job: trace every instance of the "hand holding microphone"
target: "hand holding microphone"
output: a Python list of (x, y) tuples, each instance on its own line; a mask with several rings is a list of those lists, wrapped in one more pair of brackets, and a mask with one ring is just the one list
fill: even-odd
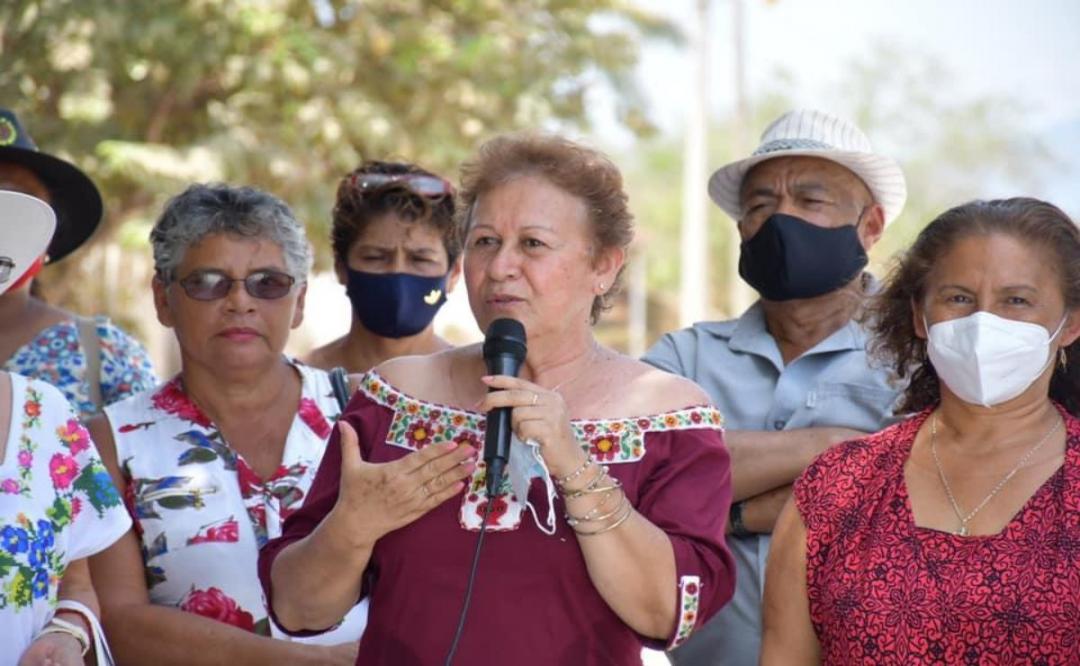
[(560, 394), (516, 376), (525, 357), (525, 333), (521, 323), (511, 319), (499, 319), (490, 324), (484, 344), (484, 357), (490, 377), (482, 379), (490, 390), (479, 409), (488, 412), (484, 456), (487, 467), (487, 492), (490, 497), (497, 496), (510, 451), (511, 432), (523, 441), (533, 440), (540, 445), (540, 451), (553, 477), (565, 476), (580, 466), (586, 455), (577, 443), (570, 426), (568, 409)]

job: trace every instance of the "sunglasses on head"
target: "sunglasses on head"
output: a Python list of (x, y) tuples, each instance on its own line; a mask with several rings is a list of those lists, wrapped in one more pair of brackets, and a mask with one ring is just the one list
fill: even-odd
[(192, 299), (203, 301), (212, 301), (226, 297), (232, 289), (233, 282), (242, 282), (247, 293), (254, 298), (269, 300), (281, 298), (287, 295), (296, 281), (294, 277), (281, 271), (271, 270), (262, 270), (254, 272), (243, 278), (232, 278), (220, 271), (207, 270), (205, 271), (196, 271), (177, 281), (185, 293)]
[(363, 191), (372, 190), (390, 185), (401, 185), (422, 196), (433, 199), (440, 199), (444, 197), (453, 195), (453, 187), (449, 182), (436, 176), (415, 173), (397, 174), (366, 173), (362, 174), (352, 174), (349, 178), (351, 184)]

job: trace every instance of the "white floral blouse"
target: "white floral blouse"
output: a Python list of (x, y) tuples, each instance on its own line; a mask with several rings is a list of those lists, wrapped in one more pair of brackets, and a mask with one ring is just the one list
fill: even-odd
[(69, 563), (104, 550), (126, 532), (131, 521), (86, 429), (80, 424), (70, 404), (54, 386), (11, 373), (12, 391), (11, 422), (0, 467), (0, 651), (0, 663), (10, 656), (13, 664), (51, 617), (58, 600), (59, 583)]
[[(286, 638), (270, 621), (257, 574), (258, 549), (281, 532), (282, 521), (302, 505), (323, 456), (332, 426), (340, 411), (326, 372), (297, 363), (293, 365), (302, 377), (301, 399), (277, 470), (266, 479), (259, 478), (241, 454), (231, 449), (218, 428), (187, 395), (178, 376), (156, 388), (106, 407), (126, 488), (125, 497), (141, 546), (151, 601), (156, 604), (172, 606), (264, 635)], [(366, 621), (367, 603), (353, 609), (339, 628), (310, 641), (331, 644), (359, 640)]]

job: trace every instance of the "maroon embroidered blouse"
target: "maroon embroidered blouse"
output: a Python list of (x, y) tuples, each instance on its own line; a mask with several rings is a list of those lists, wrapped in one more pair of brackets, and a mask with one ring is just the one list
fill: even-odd
[(917, 430), (929, 415), (928, 411), (874, 435), (835, 447), (818, 458), (796, 483), (794, 495), (807, 531), (807, 579), (810, 613), (825, 664), (1026, 664), (1053, 665), (1080, 664), (1080, 420), (1062, 411), (1068, 433), (1064, 465), (1044, 483), (999, 535), (967, 537), (915, 526), (903, 474)]
[[(455, 659), (456, 664), (639, 664), (642, 645), (664, 646), (636, 634), (614, 614), (591, 583), (576, 537), (564, 520), (562, 499), (556, 501), (556, 533), (552, 537), (540, 532), (522, 503), (506, 488), (493, 508), (466, 625)], [(635, 508), (670, 537), (675, 555), (677, 586), (671, 592), (680, 609), (667, 646), (680, 644), (731, 597), (734, 585), (733, 563), (723, 538), (730, 497), (729, 457), (723, 445), (720, 416), (713, 407), (698, 407), (656, 415), (600, 421), (575, 421), (571, 424), (581, 444), (619, 480)], [(407, 526), (384, 536), (374, 546), (363, 588), (371, 603), (368, 625), (359, 647), (358, 664), (442, 664), (456, 629), (486, 497), (482, 462), (464, 492)], [(388, 463), (432, 443), (457, 440), (483, 449), (484, 415), (413, 399), (371, 371), (343, 416), (357, 431), (364, 460)], [(267, 598), (271, 598), (269, 571), (275, 556), (287, 545), (308, 535), (335, 505), (341, 469), (336, 429), (304, 506), (286, 521), (282, 536), (266, 545), (260, 555), (260, 573)], [(534, 479), (528, 499), (546, 517), (547, 506), (540, 480)]]

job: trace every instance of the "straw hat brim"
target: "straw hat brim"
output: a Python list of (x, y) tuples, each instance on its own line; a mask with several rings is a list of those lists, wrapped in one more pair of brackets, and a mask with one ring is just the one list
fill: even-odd
[(12, 146), (0, 147), (0, 161), (21, 165), (35, 173), (49, 191), (52, 206), (56, 213), (56, 230), (48, 249), (49, 263), (55, 263), (85, 243), (93, 234), (100, 224), (103, 214), (103, 203), (100, 193), (88, 176), (75, 166), (63, 160), (44, 153)]
[(886, 225), (894, 220), (902, 211), (907, 195), (906, 185), (902, 170), (896, 161), (886, 156), (871, 153), (815, 149), (789, 149), (756, 155), (725, 165), (711, 175), (708, 185), (709, 197), (736, 222), (741, 217), (740, 192), (745, 175), (755, 166), (766, 161), (784, 157), (808, 156), (829, 160), (847, 168), (864, 182), (877, 202), (883, 207)]

